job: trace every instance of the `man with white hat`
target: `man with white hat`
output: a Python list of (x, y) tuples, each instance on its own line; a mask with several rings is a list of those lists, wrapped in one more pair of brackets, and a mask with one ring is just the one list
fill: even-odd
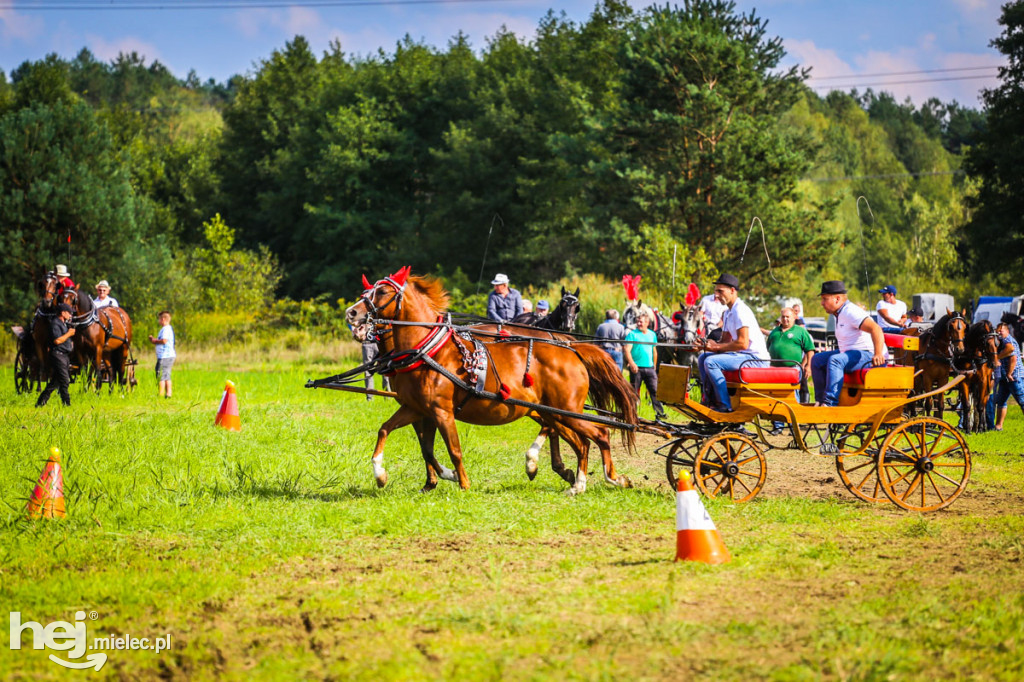
[(102, 280), (96, 284), (97, 297), (92, 301), (96, 309), (107, 307), (119, 307), (117, 300), (109, 296), (110, 286), (107, 280)]
[(491, 283), (495, 289), (489, 295), (487, 305), (487, 318), (499, 323), (509, 322), (523, 313), (522, 299), (519, 291), (510, 287), (508, 275), (499, 272)]
[(75, 289), (76, 285), (70, 276), (70, 273), (65, 264), (57, 264), (52, 274), (58, 281), (58, 288), (57, 293), (58, 297), (65, 289)]

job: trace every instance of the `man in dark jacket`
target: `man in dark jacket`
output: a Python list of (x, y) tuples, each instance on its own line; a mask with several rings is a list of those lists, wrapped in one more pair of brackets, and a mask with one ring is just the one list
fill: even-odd
[(36, 407), (41, 407), (45, 405), (53, 391), (57, 389), (65, 406), (70, 406), (71, 402), (68, 389), (70, 382), (70, 368), (69, 355), (72, 350), (72, 343), (71, 338), (75, 333), (75, 328), (68, 328), (68, 323), (72, 317), (72, 308), (63, 302), (57, 305), (57, 314), (50, 323), (50, 329), (51, 347), (50, 352), (51, 374), (50, 379), (46, 387), (39, 396)]

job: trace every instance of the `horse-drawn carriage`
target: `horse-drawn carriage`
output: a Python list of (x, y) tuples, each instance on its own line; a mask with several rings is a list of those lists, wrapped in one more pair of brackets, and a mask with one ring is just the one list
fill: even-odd
[[(957, 386), (964, 380), (960, 375), (937, 389), (913, 395), (915, 368), (897, 366), (873, 368), (846, 375), (838, 407), (811, 406), (797, 402), (795, 394), (801, 380), (799, 367), (742, 368), (726, 374), (734, 412), (716, 412), (691, 396), (690, 367), (662, 364), (657, 397), (690, 419), (679, 423), (645, 421), (637, 416), (637, 399), (608, 355), (589, 342), (490, 324), (456, 325), (446, 311), (447, 298), (434, 282), (409, 276), (407, 269), (366, 286), (362, 298), (346, 312), (353, 329), (372, 331), (383, 353), (374, 362), (335, 376), (308, 382), (307, 386), (363, 391), (346, 383), (359, 381), (364, 371), (390, 371), (399, 409), (380, 429), (372, 458), (374, 474), (379, 486), (388, 482), (382, 456), (387, 436), (397, 427), (414, 425), (428, 474), (424, 491), (434, 488), (439, 477), (468, 486), (454, 420), (480, 424), (503, 424), (528, 416), (570, 444), (580, 461), (575, 473), (559, 467), (552, 448), (552, 467), (570, 484), (573, 495), (585, 491), (589, 442), (601, 450), (605, 481), (626, 488), (630, 482), (615, 473), (609, 448), (608, 428), (622, 430), (631, 449), (635, 432), (655, 433), (670, 440), (655, 451), (666, 458), (666, 473), (673, 486), (681, 468), (692, 468), (698, 487), (709, 497), (726, 496), (739, 503), (753, 498), (763, 486), (767, 474), (766, 452), (780, 446), (834, 458), (841, 481), (856, 497), (873, 503), (888, 500), (907, 511), (931, 511), (947, 507), (964, 491), (971, 471), (970, 451), (960, 432), (939, 418), (908, 416), (906, 407)], [(771, 441), (762, 419), (788, 423), (792, 442)], [(441, 431), (456, 471), (440, 465), (433, 452), (436, 432)], [(915, 337), (886, 335), (887, 344), (909, 353), (918, 350)], [(741, 424), (754, 423), (756, 435), (743, 430)], [(588, 392), (597, 408), (583, 405)]]

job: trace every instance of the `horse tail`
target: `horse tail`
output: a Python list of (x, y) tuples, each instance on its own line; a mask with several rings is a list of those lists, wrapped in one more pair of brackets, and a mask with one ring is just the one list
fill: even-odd
[[(639, 397), (623, 376), (621, 371), (609, 354), (594, 344), (581, 344), (574, 347), (584, 364), (590, 378), (589, 395), (592, 403), (597, 409), (617, 412), (625, 425), (634, 426), (638, 424), (638, 409)], [(635, 451), (635, 431), (631, 428), (621, 429), (623, 443), (631, 453)]]

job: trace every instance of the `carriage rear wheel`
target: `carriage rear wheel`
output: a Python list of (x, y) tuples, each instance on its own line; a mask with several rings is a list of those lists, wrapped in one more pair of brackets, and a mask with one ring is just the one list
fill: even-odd
[(971, 467), (970, 451), (962, 435), (948, 423), (934, 418), (923, 417), (909, 420), (895, 427), (885, 439), (878, 457), (878, 478), (884, 494), (895, 504), (904, 509), (921, 512), (938, 510), (948, 506), (963, 492), (969, 479)]
[(15, 358), (14, 367), (14, 380), (16, 393), (19, 394), (30, 391), (32, 382), (31, 377), (31, 372), (30, 359), (23, 351), (23, 349), (19, 348)]
[(692, 468), (702, 441), (701, 437), (696, 435), (684, 435), (673, 444), (666, 457), (666, 477), (673, 490), (677, 490), (679, 471), (688, 470)]
[(694, 463), (694, 477), (698, 487), (704, 495), (711, 498), (727, 495), (734, 502), (745, 502), (755, 497), (762, 487), (766, 478), (766, 460), (761, 450), (749, 437), (730, 432), (726, 432), (707, 438), (698, 450)]
[[(880, 429), (874, 440), (874, 444), (860, 454), (841, 454), (835, 458), (837, 472), (845, 487), (857, 498), (872, 503), (881, 503), (889, 501), (882, 490), (880, 481), (877, 475), (877, 454), (886, 434)], [(850, 425), (835, 436), (835, 442), (841, 453), (853, 453), (860, 449), (871, 428), (866, 425)]]

